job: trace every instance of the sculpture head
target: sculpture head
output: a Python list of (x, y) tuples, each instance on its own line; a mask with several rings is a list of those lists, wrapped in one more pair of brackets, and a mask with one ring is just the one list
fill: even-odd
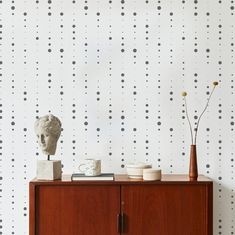
[(60, 120), (56, 117), (50, 114), (50, 115), (43, 116), (36, 120), (34, 128), (35, 128), (35, 133), (36, 133), (39, 145), (40, 146), (43, 153), (47, 155), (54, 155), (56, 151), (57, 142), (60, 136), (61, 132), (61, 124)]

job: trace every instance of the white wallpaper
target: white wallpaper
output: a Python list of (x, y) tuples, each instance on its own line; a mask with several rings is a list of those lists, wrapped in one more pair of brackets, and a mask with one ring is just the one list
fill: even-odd
[(235, 68), (234, 61), (235, 13), (233, 0), (97, 0), (0, 0), (0, 230), (0, 234), (6, 235), (13, 234), (19, 235), (28, 234), (28, 183), (36, 174), (36, 159), (45, 159), (37, 145), (33, 127), (36, 117), (51, 113), (59, 117), (64, 125), (56, 155), (52, 158), (62, 160), (64, 173), (76, 172), (78, 164), (86, 157), (94, 157), (102, 159), (103, 171), (125, 172), (124, 165), (135, 160), (152, 163), (154, 167), (161, 168), (164, 173), (187, 173), (189, 162), (190, 132), (185, 116), (181, 91), (187, 90), (190, 119), (195, 121), (204, 107), (214, 80), (221, 82), (213, 95), (210, 105), (201, 122), (198, 138), (198, 160), (199, 172), (214, 179), (214, 234), (235, 235), (235, 195), (234, 166), (235, 162), (234, 105), (234, 80)]

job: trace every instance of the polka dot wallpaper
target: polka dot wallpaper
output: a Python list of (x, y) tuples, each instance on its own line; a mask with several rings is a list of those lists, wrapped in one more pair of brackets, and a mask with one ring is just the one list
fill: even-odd
[(219, 82), (207, 110), (200, 123), (197, 145), (199, 173), (214, 179), (214, 234), (235, 235), (235, 155), (234, 109), (235, 103), (234, 85), (235, 65), (234, 39), (235, 35), (235, 0), (68, 0), (0, 0), (0, 234), (9, 234), (24, 235), (28, 234), (28, 182), (36, 176), (36, 159), (46, 159), (39, 149), (33, 127), (36, 118), (51, 113), (59, 117), (63, 125), (63, 131), (58, 143), (56, 155), (50, 158), (62, 160), (64, 173), (78, 172), (78, 164), (88, 157), (101, 158), (103, 172), (125, 173), (125, 163), (137, 161), (150, 163), (156, 168), (161, 168), (163, 173), (188, 174), (189, 154), (191, 140), (181, 92), (187, 91), (188, 112), (194, 126), (205, 105), (214, 80)]

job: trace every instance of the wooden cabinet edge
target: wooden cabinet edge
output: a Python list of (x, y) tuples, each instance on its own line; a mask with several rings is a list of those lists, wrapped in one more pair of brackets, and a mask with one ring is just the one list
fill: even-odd
[(145, 181), (141, 179), (131, 179), (125, 174), (115, 174), (114, 176), (114, 180), (106, 181), (76, 181), (71, 181), (71, 175), (69, 178), (69, 175), (64, 175), (62, 179), (63, 180), (57, 180), (51, 181), (32, 179), (32, 183), (39, 185), (75, 185), (80, 184), (78, 185), (87, 184), (85, 185), (94, 184), (100, 185), (105, 184), (135, 184), (202, 184), (211, 183), (212, 181), (211, 179), (205, 176), (201, 175), (199, 175), (199, 177), (197, 181), (189, 181), (188, 175), (165, 174), (162, 175), (162, 180), (156, 181)]
[(36, 185), (34, 183), (30, 182), (29, 185), (29, 235), (36, 235), (36, 205), (35, 200), (36, 202)]
[(207, 218), (206, 218), (207, 220), (207, 234), (209, 235), (213, 235), (213, 182), (209, 183), (211, 184), (207, 184), (207, 188), (206, 190), (207, 196), (206, 194), (207, 204), (206, 212)]

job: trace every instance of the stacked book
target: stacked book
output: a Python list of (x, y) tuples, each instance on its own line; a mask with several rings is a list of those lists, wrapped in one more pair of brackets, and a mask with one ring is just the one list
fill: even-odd
[(92, 180), (99, 181), (107, 181), (111, 180), (110, 181), (114, 180), (114, 174), (112, 173), (102, 173), (101, 175), (95, 176), (86, 176), (85, 174), (79, 173), (73, 173), (71, 177), (71, 180), (74, 181), (87, 181), (85, 180), (94, 181)]

